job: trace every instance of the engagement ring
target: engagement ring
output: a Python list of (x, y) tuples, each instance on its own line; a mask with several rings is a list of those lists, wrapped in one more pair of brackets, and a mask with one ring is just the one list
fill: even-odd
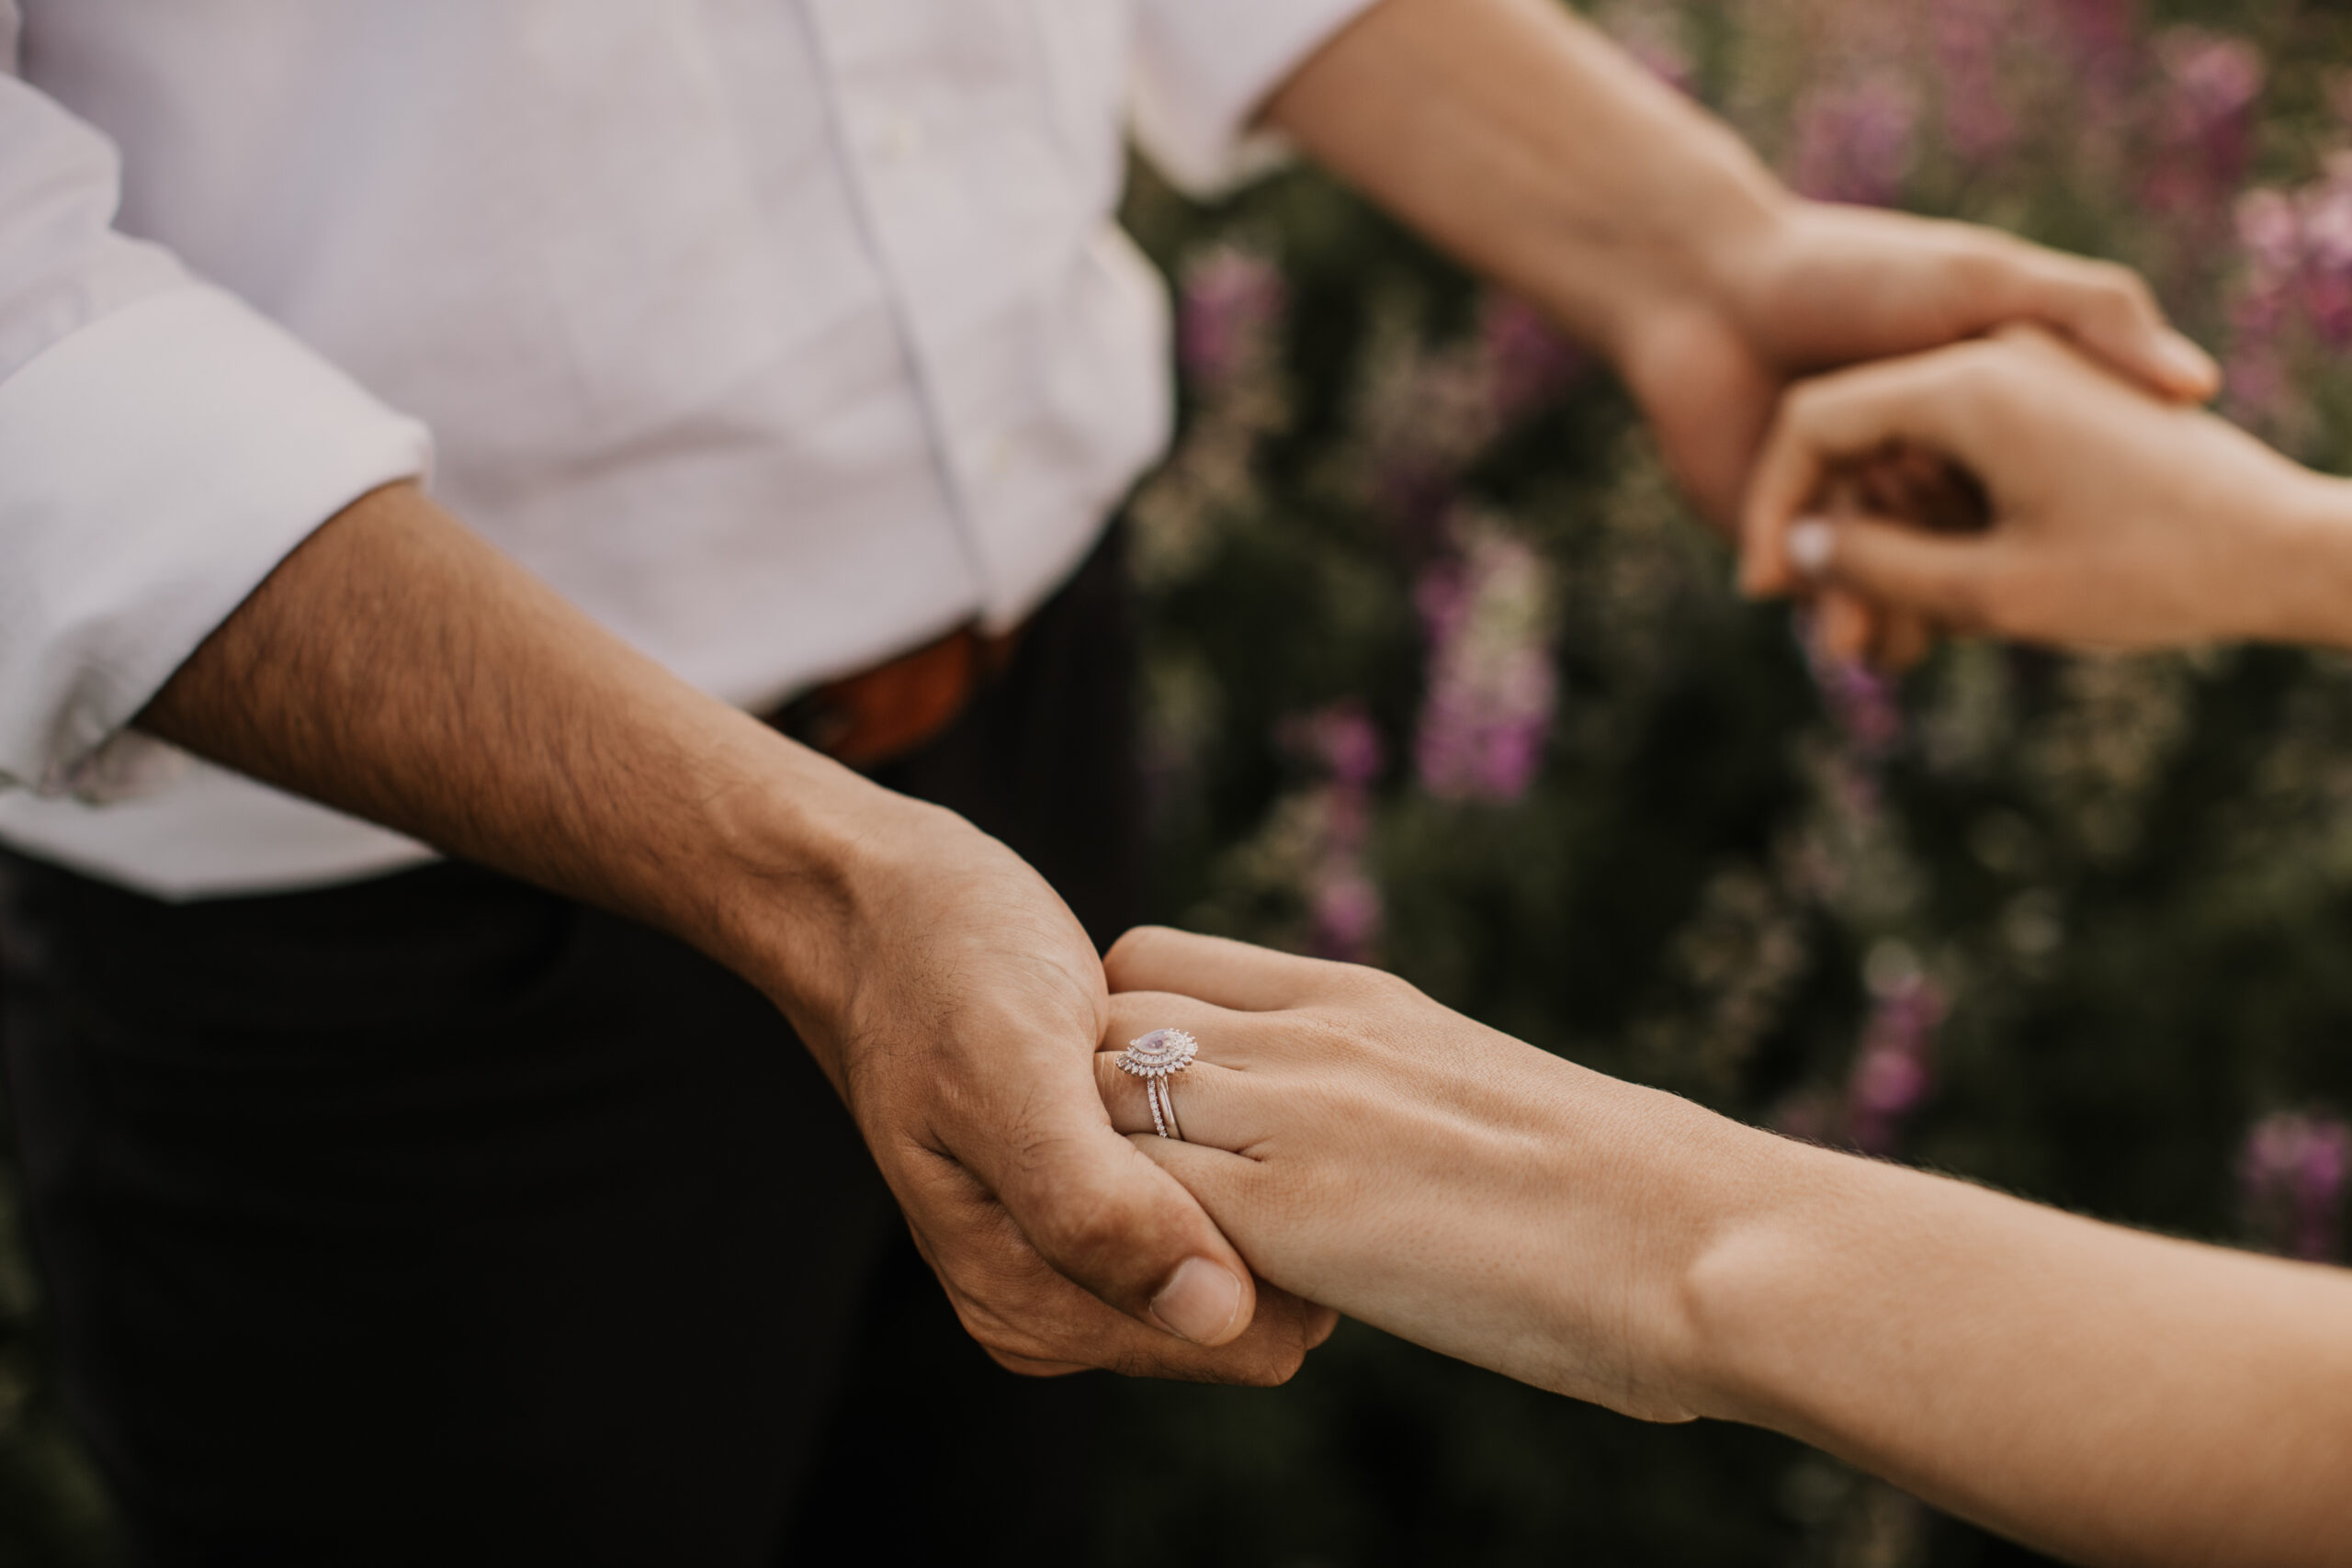
[(1115, 1062), (1121, 1070), (1145, 1080), (1156, 1129), (1160, 1136), (1184, 1142), (1178, 1125), (1167, 1079), (1189, 1067), (1198, 1054), (1198, 1043), (1190, 1033), (1179, 1029), (1161, 1027), (1132, 1040)]

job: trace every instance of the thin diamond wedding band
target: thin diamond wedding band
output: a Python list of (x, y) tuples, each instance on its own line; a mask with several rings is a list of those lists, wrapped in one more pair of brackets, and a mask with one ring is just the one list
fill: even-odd
[(1156, 1130), (1163, 1137), (1184, 1142), (1176, 1119), (1168, 1080), (1190, 1066), (1198, 1054), (1198, 1043), (1191, 1034), (1178, 1028), (1158, 1028), (1131, 1041), (1114, 1063), (1121, 1070), (1145, 1080)]

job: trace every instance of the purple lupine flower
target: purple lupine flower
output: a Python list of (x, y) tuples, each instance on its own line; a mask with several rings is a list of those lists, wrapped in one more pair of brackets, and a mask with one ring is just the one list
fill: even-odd
[(1380, 929), (1385, 909), (1379, 890), (1365, 864), (1374, 820), (1367, 779), (1335, 773), (1322, 793), (1322, 841), (1308, 891), (1313, 947), (1317, 955), (1347, 962), (1368, 963)]
[(1370, 786), (1378, 774), (1385, 752), (1377, 729), (1360, 704), (1347, 701), (1312, 715), (1300, 728), (1300, 745), (1322, 763), (1334, 781), (1358, 790)]
[(2245, 41), (2187, 26), (2169, 29), (2158, 39), (2155, 51), (2163, 90), (2154, 111), (2151, 168), (2143, 188), (2143, 201), (2155, 210), (2199, 220), (2218, 210), (2242, 185), (2253, 150), (2254, 109), (2265, 81), (2265, 65), (2259, 51)]
[[(2302, 193), (2295, 212), (2300, 220), (2301, 307), (2308, 320), (2327, 345), (2340, 349), (2352, 341), (2352, 166), (2342, 154), (2332, 160), (2326, 175)], [(2274, 258), (2258, 255), (2248, 246), (2249, 269), (2259, 280)], [(2257, 209), (2257, 221), (2267, 216)]]
[(1336, 866), (1317, 880), (1310, 905), (1315, 954), (1342, 963), (1371, 963), (1385, 913), (1377, 886), (1357, 866)]
[(1978, 167), (1993, 162), (2016, 145), (2021, 126), (2004, 91), (2006, 74), (2000, 56), (2003, 41), (2012, 35), (2018, 19), (2013, 0), (1936, 0), (1929, 17), (1940, 89), (1944, 140), (1961, 159)]
[(2135, 89), (2146, 73), (2147, 64), (2139, 24), (2140, 0), (2046, 0), (2027, 14), (2047, 26), (2053, 49), (2065, 72), (2069, 85), (2069, 132), (2094, 144), (2104, 143), (2126, 130), (2134, 112)]
[(2263, 186), (2247, 192), (2236, 202), (2234, 229), (2242, 261), (2238, 289), (2231, 307), (2232, 335), (2226, 372), (2233, 412), (2256, 426), (2285, 423), (2299, 412), (2290, 364), (2297, 345), (2315, 339), (2336, 350), (2352, 344), (2352, 156), (2338, 153), (2321, 178), (2293, 193)]
[(1800, 624), (1798, 630), (1810, 670), (1831, 718), (1850, 745), (1865, 761), (1876, 762), (1893, 752), (1900, 745), (1905, 729), (1897, 681), (1860, 660), (1834, 658), (1822, 651), (1809, 626)]
[(1932, 1059), (1936, 1031), (1947, 1012), (1942, 992), (1923, 976), (1910, 974), (1881, 990), (1847, 1086), (1848, 1135), (1856, 1147), (1873, 1154), (1892, 1154), (1898, 1144), (1903, 1127), (1932, 1089)]
[(1377, 729), (1361, 705), (1351, 700), (1286, 722), (1278, 732), (1283, 745), (1328, 775), (1314, 797), (1318, 832), (1304, 890), (1308, 907), (1311, 947), (1319, 956), (1354, 963), (1371, 962), (1383, 921), (1384, 899), (1366, 864), (1374, 821), (1371, 788), (1383, 766), (1385, 750)]
[(2078, 79), (2086, 77), (2111, 81), (2129, 75), (2134, 67), (2137, 39), (2138, 0), (2057, 0), (2052, 7), (2068, 47), (2069, 67)]
[(1398, 355), (1374, 377), (1363, 420), (1373, 493), (1383, 509), (1404, 523), (1413, 555), (1435, 540), (1453, 503), (1457, 478), (1488, 446), (1497, 429), (1491, 374), (1482, 343), (1474, 342), (1434, 352), (1413, 351)]
[(1588, 364), (1584, 352), (1558, 330), (1539, 310), (1516, 295), (1491, 291), (1482, 299), (1479, 317), (1480, 353), (1487, 366), (1490, 401), (1497, 427), (1505, 429), (1543, 406), (1576, 378)]
[(2261, 1119), (2249, 1131), (2237, 1166), (2241, 1196), (2250, 1231), (2263, 1243), (2286, 1255), (2316, 1261), (2335, 1258), (2340, 1246), (2340, 1217), (2348, 1177), (2352, 1179), (2352, 1127), (2337, 1117), (2295, 1112), (2277, 1112)]
[(1605, 18), (1611, 37), (1625, 53), (1660, 80), (1687, 96), (1696, 96), (1697, 73), (1681, 34), (1680, 19), (1674, 7), (1667, 3), (1616, 6)]
[(1272, 334), (1287, 303), (1287, 287), (1279, 267), (1263, 254), (1223, 242), (1190, 257), (1182, 270), (1177, 340), (1179, 364), (1187, 376), (1211, 392), (1227, 385), (1246, 369), (1264, 362), (1272, 353)]
[(1453, 550), (1424, 570), (1415, 590), (1430, 647), (1426, 692), (1416, 747), (1417, 769), (1423, 788), (1439, 798), (1509, 803), (1521, 797), (1538, 772), (1555, 709), (1556, 681), (1551, 652), (1555, 597), (1548, 570), (1534, 548), (1498, 526), (1455, 518)]
[(2236, 205), (2234, 227), (2244, 263), (2240, 289), (2230, 309), (2231, 333), (2224, 377), (2233, 414), (2256, 427), (2274, 423), (2290, 412), (2292, 390), (2287, 363), (2290, 335), (2312, 303), (2324, 304), (2306, 285), (2307, 244), (2303, 204), (2287, 193), (2267, 187), (2245, 192)]
[(1876, 206), (1894, 204), (1912, 166), (1918, 107), (1917, 95), (1909, 81), (1894, 72), (1882, 72), (1855, 82), (1826, 85), (1805, 93), (1794, 110), (1795, 129), (1789, 183), (1802, 194), (1820, 199)]
[(2246, 191), (2239, 199), (2234, 215), (2235, 232), (2254, 278), (2265, 288), (2281, 287), (2298, 275), (2303, 265), (2305, 247), (2304, 222), (2296, 200), (2286, 193), (2271, 187), (2259, 187)]

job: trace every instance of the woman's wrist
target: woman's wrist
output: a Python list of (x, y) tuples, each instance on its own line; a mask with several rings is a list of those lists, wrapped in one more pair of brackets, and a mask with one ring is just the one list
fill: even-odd
[(2236, 634), (2261, 640), (2352, 649), (2352, 481), (2320, 474), (2279, 459), (2281, 471), (2274, 492), (2247, 499), (2245, 542), (2229, 553), (2239, 606), (2233, 615)]
[(1786, 1429), (1801, 1422), (1786, 1374), (1788, 1330), (1809, 1318), (1808, 1296), (1847, 1262), (1837, 1256), (1838, 1234), (1862, 1208), (1860, 1184), (1891, 1168), (1760, 1132), (1744, 1174), (1750, 1185), (1742, 1201), (1724, 1212), (1691, 1253), (1680, 1279), (1686, 1358), (1681, 1370), (1684, 1396), (1697, 1415)]
[[(1813, 1150), (1728, 1119), (1664, 1091), (1603, 1078), (1562, 1063), (1585, 1081), (1570, 1086), (1547, 1142), (1553, 1164), (1539, 1186), (1544, 1212), (1522, 1220), (1526, 1232), (1547, 1245), (1527, 1248), (1523, 1288), (1566, 1360), (1561, 1377), (1530, 1379), (1581, 1398), (1600, 1397), (1623, 1413), (1657, 1421), (1726, 1415), (1737, 1380), (1715, 1291), (1724, 1258), (1747, 1256), (1771, 1225)], [(1595, 1348), (1620, 1363), (1622, 1391), (1599, 1394), (1577, 1383)]]

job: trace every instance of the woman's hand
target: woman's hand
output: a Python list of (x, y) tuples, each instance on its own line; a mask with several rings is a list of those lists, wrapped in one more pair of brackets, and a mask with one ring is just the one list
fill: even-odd
[[(1830, 589), (1891, 611), (1920, 614), (1948, 629), (2033, 640), (2132, 648), (2256, 637), (2352, 643), (2352, 504), (2343, 485), (2310, 473), (2209, 412), (2155, 398), (2043, 332), (2010, 327), (1994, 338), (1829, 375), (1796, 387), (1785, 398), (1749, 489), (1743, 535), (1742, 586), (1753, 595)], [(1982, 484), (1992, 518), (1983, 533), (1934, 532), (1880, 516), (1822, 516), (1825, 482), (1834, 472), (1892, 452), (1930, 453), (1961, 466)]]
[(1153, 929), (1128, 933), (1105, 963), (1115, 993), (1097, 1080), (1120, 1130), (1148, 1134), (1154, 1126), (1142, 1083), (1114, 1065), (1125, 1042), (1157, 1027), (1182, 1027), (1200, 1041), (1200, 1060), (1170, 1083), (1184, 1143), (1147, 1136), (1137, 1144), (1185, 1185), (1268, 1281), (1416, 1341), (1538, 1385), (1651, 1420), (1686, 1419), (1698, 1412), (1682, 1385), (1690, 1353), (1679, 1281), (1718, 1216), (1734, 1213), (1752, 1154), (1777, 1142), (1668, 1096), (1597, 1075), (1446, 1010), (1402, 981), (1373, 970), (1283, 955), (1227, 941)]
[[(1717, 1416), (1766, 1426), (1828, 1450), (1933, 1503), (2075, 1562), (2122, 1564), (2352, 1564), (2352, 1274), (2137, 1234), (1954, 1181), (1759, 1134), (1669, 1096), (1595, 1075), (1452, 1013), (1391, 976), (1149, 929), (1125, 937), (1108, 958), (1113, 1024), (1095, 1075), (1115, 1125), (1192, 1191), (1250, 1264), (1270, 1281), (1431, 1348), (1645, 1419)], [(1201, 1059), (1171, 1082), (1183, 1143), (1155, 1136), (1142, 1086), (1114, 1065), (1125, 1040), (1170, 1025), (1197, 1037)]]

